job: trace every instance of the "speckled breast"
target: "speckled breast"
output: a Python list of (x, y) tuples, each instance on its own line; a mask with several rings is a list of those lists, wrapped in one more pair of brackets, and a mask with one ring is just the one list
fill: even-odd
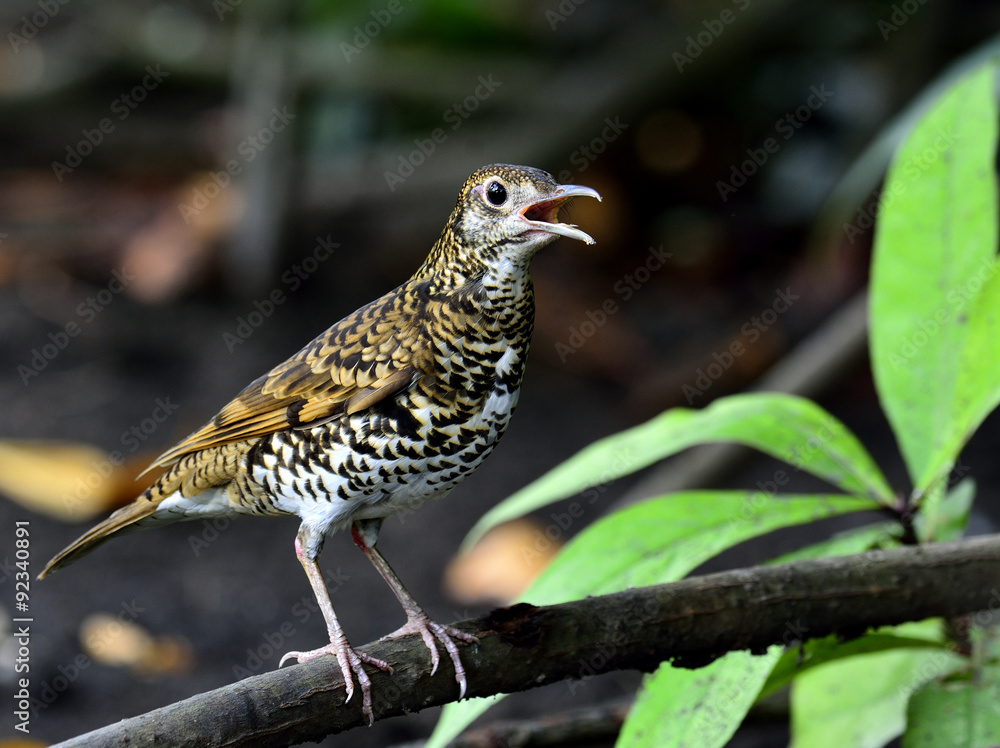
[(388, 516), (397, 512), (415, 508), (430, 499), (442, 496), (481, 464), (495, 446), (506, 429), (518, 399), (526, 346), (495, 347), (496, 355), (480, 353), (474, 366), (468, 361), (459, 368), (475, 374), (452, 382), (435, 377), (422, 377), (398, 395), (367, 410), (311, 428), (279, 432), (264, 439), (249, 453), (250, 471), (258, 499), (263, 496), (271, 511), (297, 515), (323, 533), (335, 532), (356, 519)]

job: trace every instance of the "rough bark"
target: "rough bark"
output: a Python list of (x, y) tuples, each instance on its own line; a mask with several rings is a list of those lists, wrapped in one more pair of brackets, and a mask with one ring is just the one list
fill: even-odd
[[(619, 669), (653, 670), (666, 659), (681, 667), (698, 667), (731, 650), (763, 651), (770, 645), (837, 633), (846, 637), (862, 634), (867, 628), (938, 616), (957, 616), (988, 609), (990, 617), (1000, 611), (1000, 535), (970, 540), (738, 570), (546, 607), (518, 604), (455, 625), (480, 637), (478, 645), (460, 645), (468, 676), (470, 696), (486, 696)], [(283, 746), (313, 740), (365, 724), (358, 698), (345, 705), (343, 680), (332, 658), (321, 659), (255, 676), (66, 741), (62, 746), (146, 745), (209, 746)], [(458, 690), (446, 657), (439, 672), (431, 678), (426, 648), (418, 638), (378, 641), (362, 649), (393, 664), (395, 673), (371, 672), (375, 719), (399, 715), (456, 700)]]

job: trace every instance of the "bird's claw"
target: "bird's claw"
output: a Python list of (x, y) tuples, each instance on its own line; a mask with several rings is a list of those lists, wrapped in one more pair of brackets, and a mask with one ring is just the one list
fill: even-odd
[(279, 668), (291, 657), (302, 663), (326, 655), (333, 655), (337, 660), (345, 681), (346, 698), (345, 703), (349, 702), (354, 693), (354, 680), (356, 676), (362, 695), (362, 709), (369, 721), (369, 727), (374, 723), (371, 695), (371, 681), (362, 664), (367, 663), (392, 674), (392, 668), (388, 663), (351, 647), (346, 641), (342, 642), (331, 641), (328, 645), (317, 649), (303, 652), (294, 651), (286, 653), (279, 662)]
[(411, 616), (406, 623), (400, 629), (384, 638), (399, 637), (416, 633), (420, 635), (431, 656), (431, 675), (435, 674), (440, 662), (440, 657), (436, 640), (442, 644), (448, 653), (455, 670), (455, 677), (460, 689), (459, 698), (463, 698), (467, 690), (467, 681), (465, 669), (461, 661), (455, 639), (468, 643), (478, 643), (478, 638), (473, 635), (452, 627), (435, 623), (425, 616)]

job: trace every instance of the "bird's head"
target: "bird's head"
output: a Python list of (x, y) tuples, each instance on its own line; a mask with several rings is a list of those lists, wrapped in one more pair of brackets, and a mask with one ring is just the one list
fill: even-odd
[(558, 222), (559, 209), (570, 199), (580, 196), (589, 196), (601, 200), (600, 195), (593, 189), (581, 186), (557, 184), (551, 175), (535, 168), (502, 164), (493, 164), (480, 169), (471, 175), (462, 188), (453, 218), (453, 229), (460, 242), (469, 245), (491, 245), (510, 244), (520, 248), (522, 252), (533, 253), (559, 236), (565, 236), (593, 244), (594, 240), (576, 226)]
[(559, 184), (546, 172), (530, 167), (501, 164), (493, 164), (479, 169), (470, 176), (464, 185), (442, 241), (451, 262), (457, 262), (468, 267), (484, 266), (494, 267), (505, 264), (524, 269), (537, 251), (561, 235), (593, 244), (595, 240), (574, 225), (558, 222), (558, 214), (561, 207), (573, 197), (586, 196), (602, 199), (595, 190), (583, 186)]

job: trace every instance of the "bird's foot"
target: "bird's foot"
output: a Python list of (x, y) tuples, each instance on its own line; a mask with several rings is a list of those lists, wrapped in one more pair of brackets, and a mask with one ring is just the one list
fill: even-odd
[(356, 677), (362, 693), (362, 710), (369, 720), (369, 725), (374, 724), (371, 695), (371, 681), (362, 664), (367, 663), (392, 674), (392, 667), (386, 662), (355, 649), (344, 639), (339, 641), (333, 640), (326, 646), (306, 652), (288, 652), (280, 659), (279, 668), (291, 657), (302, 663), (326, 655), (332, 655), (336, 657), (344, 678), (347, 696), (344, 703), (349, 702), (354, 693), (354, 678)]
[(435, 673), (441, 660), (435, 639), (442, 644), (452, 660), (455, 671), (455, 678), (460, 688), (459, 698), (464, 698), (467, 688), (467, 682), (466, 675), (455, 640), (457, 639), (467, 643), (475, 643), (479, 641), (477, 637), (449, 626), (438, 624), (432, 621), (421, 612), (416, 614), (412, 614), (401, 628), (384, 638), (394, 638), (416, 633), (420, 635), (423, 641), (430, 652), (432, 665), (431, 676)]

